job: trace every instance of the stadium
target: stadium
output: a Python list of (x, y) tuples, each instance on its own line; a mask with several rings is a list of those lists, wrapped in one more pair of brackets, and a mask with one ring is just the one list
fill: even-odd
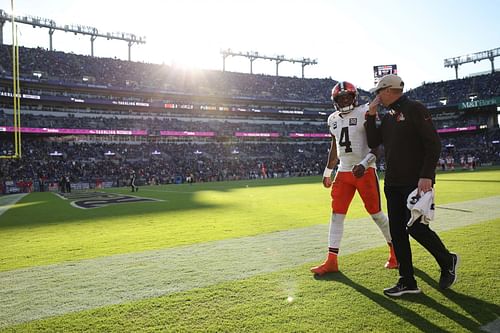
[[(233, 72), (222, 70), (188, 70), (169, 66), (4, 44), (0, 46), (0, 268), (0, 332), (113, 332), (117, 331), (200, 332), (436, 332), (497, 331), (500, 326), (499, 262), (500, 136), (500, 72), (423, 84), (404, 93), (428, 107), (443, 147), (437, 168), (437, 221), (434, 227), (451, 247), (462, 253), (461, 281), (452, 290), (440, 291), (436, 289), (438, 269), (430, 256), (413, 242), (417, 278), (425, 293), (394, 301), (379, 292), (395, 279), (395, 272), (380, 269), (379, 258), (385, 255), (384, 241), (366, 216), (360, 197), (355, 197), (347, 218), (342, 254), (342, 271), (319, 280), (312, 277), (308, 268), (323, 258), (330, 204), (329, 192), (320, 186), (331, 139), (326, 120), (334, 111), (330, 93), (337, 80)], [(359, 88), (359, 104), (369, 103), (373, 95)], [(384, 178), (385, 160), (377, 159), (379, 177)], [(137, 188), (131, 187), (131, 174)]]

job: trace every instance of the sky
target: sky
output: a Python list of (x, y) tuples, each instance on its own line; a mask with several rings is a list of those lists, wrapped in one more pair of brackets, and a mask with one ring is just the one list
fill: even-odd
[[(190, 68), (222, 70), (222, 50), (257, 52), (261, 55), (316, 59), (318, 64), (305, 67), (305, 78), (330, 78), (349, 81), (366, 91), (373, 86), (373, 65), (396, 64), (407, 89), (419, 86), (424, 82), (436, 82), (455, 78), (454, 68), (444, 68), (443, 59), (494, 49), (500, 47), (500, 0), (421, 0), (417, 1), (391, 0), (251, 0), (63, 0), (14, 0), (14, 13), (19, 16), (30, 15), (54, 20), (60, 26), (75, 24), (94, 27), (101, 32), (124, 32), (146, 37), (146, 44), (132, 46), (132, 60)], [(90, 36), (55, 31), (53, 37), (54, 50), (90, 55)], [(19, 46), (49, 48), (49, 30), (19, 24)], [(98, 38), (94, 43), (94, 56), (128, 59), (127, 42)], [(250, 61), (243, 57), (227, 57), (226, 71), (250, 73)], [(491, 70), (490, 60), (484, 60), (475, 64), (466, 64), (459, 67), (459, 77)], [(252, 72), (274, 75), (276, 71), (275, 62), (267, 60), (254, 60)], [(282, 62), (279, 67), (280, 75), (301, 77), (301, 64)], [(11, 25), (8, 21), (3, 28), (4, 43), (11, 44)], [(0, 0), (0, 9), (11, 13), (11, 0)], [(496, 58), (495, 67), (500, 69), (500, 58)]]

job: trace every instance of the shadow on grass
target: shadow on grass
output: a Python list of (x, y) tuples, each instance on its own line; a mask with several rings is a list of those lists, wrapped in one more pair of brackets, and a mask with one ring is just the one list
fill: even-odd
[[(471, 331), (478, 330), (479, 326), (475, 321), (437, 302), (433, 299), (423, 293), (419, 294), (406, 295), (396, 298), (391, 298), (382, 294), (382, 291), (375, 292), (357, 283), (342, 273), (338, 273), (328, 274), (322, 277), (316, 277), (317, 280), (330, 281), (334, 281), (342, 283), (352, 288), (386, 310), (403, 319), (419, 330), (425, 332), (449, 332), (416, 312), (401, 305), (397, 300), (404, 300), (424, 305), (446, 316), (467, 330)], [(467, 304), (462, 305), (468, 307), (478, 306), (474, 301), (484, 302), (468, 297), (462, 301), (463, 303), (472, 302)], [(455, 301), (458, 299), (449, 297), (451, 301)], [(494, 320), (496, 317), (490, 320), (486, 320), (485, 323)], [(437, 283), (433, 283), (437, 288)], [(479, 305), (478, 312), (481, 308)], [(471, 314), (475, 318), (477, 317)]]
[[(459, 293), (451, 289), (446, 289), (448, 290), (441, 291), (443, 295), (456, 304), (482, 325), (490, 323), (500, 317), (500, 306), (480, 299)], [(462, 322), (463, 316), (459, 315), (457, 317), (455, 312), (450, 313), (449, 309), (433, 301), (437, 304), (432, 304), (431, 306), (463, 326), (465, 328), (470, 330), (477, 329), (477, 323), (471, 326), (467, 325), (470, 321)], [(433, 279), (426, 273), (416, 268), (415, 269), (415, 275), (431, 286), (439, 290), (438, 282)]]
[(300, 184), (317, 184), (318, 188), (322, 188), (320, 176), (303, 177), (268, 179), (246, 180), (203, 183), (197, 183), (192, 185), (182, 184), (178, 185), (174, 184), (155, 186), (141, 186), (138, 192), (131, 193), (129, 187), (112, 188), (96, 191), (116, 194), (117, 196), (126, 197), (132, 196), (142, 198), (158, 199), (162, 201), (111, 204), (97, 208), (87, 209), (81, 209), (71, 206), (72, 200), (64, 200), (53, 193), (45, 192), (31, 193), (18, 202), (27, 206), (15, 206), (0, 217), (0, 229), (12, 227), (69, 223), (74, 222), (90, 221), (98, 219), (122, 217), (128, 219), (136, 216), (142, 219), (144, 215), (164, 214), (174, 212), (224, 208), (228, 207), (229, 203), (211, 203), (198, 200), (196, 194), (208, 191), (214, 191), (227, 193), (248, 188), (262, 188), (276, 186), (292, 186)]

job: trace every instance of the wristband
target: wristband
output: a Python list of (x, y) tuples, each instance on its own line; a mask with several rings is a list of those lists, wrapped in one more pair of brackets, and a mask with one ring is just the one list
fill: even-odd
[(324, 179), (326, 177), (331, 177), (331, 175), (333, 171), (334, 170), (327, 167), (326, 166), (323, 174)]
[(376, 160), (376, 156), (372, 153), (368, 153), (366, 156), (359, 164), (363, 165), (365, 169), (367, 168), (370, 163)]

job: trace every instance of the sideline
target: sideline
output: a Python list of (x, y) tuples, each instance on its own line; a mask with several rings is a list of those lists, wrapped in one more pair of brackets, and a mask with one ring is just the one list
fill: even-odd
[(15, 205), (21, 199), (29, 193), (23, 193), (21, 194), (13, 194), (2, 196), (0, 196), (0, 216)]
[[(328, 224), (322, 224), (309, 227), (265, 234), (144, 252), (118, 255), (0, 272), (0, 328), (57, 315), (170, 294), (213, 285), (224, 282), (248, 278), (258, 274), (275, 272), (323, 259), (327, 240)], [(500, 196), (491, 197), (445, 205), (451, 210), (440, 210), (432, 224), (434, 230), (443, 231), (500, 218)], [(384, 246), (385, 241), (375, 224), (368, 218), (348, 220), (344, 232), (342, 256), (376, 247)], [(455, 209), (467, 209), (472, 213), (463, 213)], [(381, 270), (385, 261), (385, 257), (380, 260)]]

